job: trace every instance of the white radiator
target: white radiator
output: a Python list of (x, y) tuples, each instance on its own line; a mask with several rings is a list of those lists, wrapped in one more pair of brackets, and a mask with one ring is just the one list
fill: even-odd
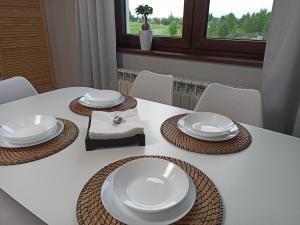
[[(175, 77), (174, 85), (173, 98), (173, 105), (179, 107), (187, 109), (193, 110), (197, 103), (200, 97), (205, 89), (209, 84), (208, 82), (196, 80), (192, 80), (181, 78)], [(122, 68), (118, 68), (118, 87), (120, 92), (127, 95), (131, 87), (132, 83), (136, 77), (139, 71), (135, 71)]]

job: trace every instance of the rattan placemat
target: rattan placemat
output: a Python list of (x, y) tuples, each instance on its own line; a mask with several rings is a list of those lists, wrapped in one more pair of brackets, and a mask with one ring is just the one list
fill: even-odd
[(64, 149), (72, 143), (77, 137), (79, 132), (78, 128), (75, 123), (68, 120), (62, 119), (58, 119), (64, 123), (64, 128), (62, 132), (58, 136), (53, 139), (41, 144), (35, 146), (20, 148), (6, 148), (0, 147), (0, 166), (9, 165), (13, 165), (26, 163), (44, 158), (56, 153)]
[(122, 104), (109, 108), (102, 109), (96, 108), (92, 108), (81, 105), (79, 102), (80, 97), (75, 99), (71, 102), (69, 106), (70, 110), (77, 114), (84, 116), (88, 116), (89, 117), (91, 115), (92, 111), (100, 111), (109, 112), (120, 111), (124, 111), (135, 108), (137, 104), (137, 103), (136, 99), (130, 96), (125, 96), (125, 100)]
[(98, 224), (96, 225), (123, 224), (108, 213), (104, 207), (101, 200), (101, 187), (107, 176), (116, 169), (126, 163), (135, 159), (152, 157), (165, 159), (174, 163), (180, 167), (192, 178), (197, 190), (197, 196), (193, 207), (189, 213), (174, 224), (185, 225), (218, 225), (222, 223), (223, 211), (223, 204), (219, 193), (212, 180), (197, 168), (183, 161), (169, 157), (157, 156), (140, 156), (136, 157), (132, 157), (120, 160), (110, 164), (99, 171), (88, 181), (82, 190), (78, 199), (76, 212), (79, 225), (89, 225)]
[(241, 151), (245, 149), (250, 145), (251, 141), (251, 136), (248, 130), (240, 124), (235, 122), (239, 129), (239, 134), (234, 138), (229, 140), (217, 142), (206, 141), (194, 138), (187, 135), (179, 130), (177, 126), (177, 121), (181, 118), (187, 114), (182, 114), (180, 115), (174, 116), (164, 121), (164, 122), (161, 126), (161, 132), (164, 138), (171, 143), (182, 149), (193, 152), (204, 154), (210, 154), (214, 155), (223, 154), (228, 154), (235, 153)]

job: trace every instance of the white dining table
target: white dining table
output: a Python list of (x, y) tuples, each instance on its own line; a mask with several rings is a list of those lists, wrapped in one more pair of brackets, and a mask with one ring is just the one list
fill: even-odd
[(88, 123), (88, 118), (74, 113), (69, 109), (69, 102), (92, 89), (83, 87), (71, 87), (42, 94), (5, 104), (0, 105), (0, 124), (20, 116), (32, 114), (46, 114), (70, 120), (76, 123), (79, 129), (79, 136), (72, 144), (62, 151), (43, 159), (19, 165), (7, 166), (0, 166), (0, 188), (31, 212), (46, 223), (53, 225), (70, 225), (77, 224), (76, 213), (76, 205), (78, 197), (85, 183), (99, 170), (110, 163), (127, 157), (141, 155), (163, 155), (183, 160), (197, 167), (211, 178), (215, 184), (222, 198), (224, 208), (223, 225), (300, 225), (300, 139), (244, 124), (251, 134), (253, 143), (245, 150), (238, 153), (226, 155), (207, 155), (194, 153), (183, 150), (171, 144), (163, 138), (160, 132), (160, 127), (163, 121), (172, 116), (191, 111), (146, 100), (138, 99), (137, 108), (145, 129), (146, 141), (146, 146), (132, 146), (115, 148), (99, 149), (87, 152), (85, 148), (85, 139)]

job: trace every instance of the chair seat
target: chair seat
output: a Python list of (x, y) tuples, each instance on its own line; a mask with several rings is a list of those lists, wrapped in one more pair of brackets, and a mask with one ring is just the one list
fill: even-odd
[(166, 75), (158, 74), (148, 71), (141, 71), (137, 76), (135, 80), (132, 85), (129, 95), (135, 97), (162, 103), (172, 105), (173, 103), (173, 93), (174, 79), (172, 75)]
[(0, 104), (2, 104), (20, 99), (32, 96), (38, 94), (34, 87), (31, 84), (28, 80), (23, 77), (19, 76), (17, 76), (12, 78), (0, 81)]
[(197, 111), (205, 111), (217, 113), (224, 115), (236, 121), (260, 127), (264, 127), (263, 126), (262, 99), (261, 94), (258, 90), (248, 89), (242, 89), (230, 87), (221, 84), (213, 83), (208, 86), (199, 100), (194, 110)]

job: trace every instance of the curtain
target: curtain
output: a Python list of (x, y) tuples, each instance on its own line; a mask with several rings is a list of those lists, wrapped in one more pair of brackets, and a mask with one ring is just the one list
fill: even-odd
[(299, 23), (300, 19), (300, 0), (275, 0), (274, 2), (272, 15), (266, 48), (265, 58), (263, 72), (262, 92), (264, 109), (264, 124), (265, 128), (284, 133), (300, 137), (300, 67), (300, 27)]
[(114, 12), (114, 0), (75, 0), (76, 8), (76, 34), (78, 62), (78, 70), (80, 74), (81, 84), (83, 86), (88, 86), (101, 89), (117, 89), (117, 72), (116, 49), (115, 19)]
[(76, 40), (75, 9), (75, 0), (44, 0), (44, 5), (46, 16), (50, 43), (53, 61), (54, 68), (54, 72), (56, 79), (57, 87), (60, 88), (72, 86), (81, 86), (80, 78), (77, 67), (77, 55)]
[(300, 106), (299, 104), (298, 111), (295, 122), (294, 128), (293, 135), (297, 137), (300, 137)]

